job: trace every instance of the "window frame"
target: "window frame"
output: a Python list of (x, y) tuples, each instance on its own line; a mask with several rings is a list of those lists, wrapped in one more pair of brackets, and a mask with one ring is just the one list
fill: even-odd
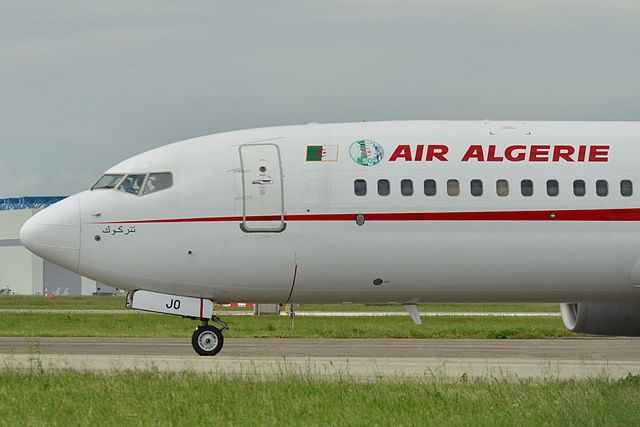
[[(633, 195), (633, 181), (630, 179), (624, 179), (620, 180), (620, 195), (623, 197), (632, 197)], [(629, 185), (629, 190), (630, 190), (629, 194), (625, 194), (623, 191), (623, 183), (628, 183)]]
[[(424, 179), (423, 182), (423, 192), (426, 197), (433, 197), (437, 195), (437, 181), (434, 179)], [(426, 185), (427, 187), (427, 182), (429, 182), (429, 184), (433, 183), (433, 194), (429, 194), (428, 195)]]
[[(174, 177), (172, 172), (164, 171), (162, 172), (151, 172), (147, 173), (147, 177), (145, 179), (143, 188), (141, 192), (141, 196), (145, 196), (167, 190), (173, 187), (175, 182)], [(145, 192), (147, 184), (152, 175), (159, 175), (162, 174), (166, 174), (170, 175), (171, 179), (171, 185), (167, 187), (148, 193)]]
[[(586, 196), (587, 189), (586, 188), (586, 181), (582, 179), (574, 179), (572, 185), (573, 189), (573, 193), (575, 197), (582, 197)], [(579, 182), (583, 183), (582, 184), (582, 191), (579, 195), (576, 191), (576, 183), (578, 183)]]
[[(412, 179), (405, 178), (400, 181), (400, 194), (405, 197), (410, 197), (414, 195), (414, 184)], [(409, 194), (405, 194), (403, 184), (403, 183), (408, 182), (410, 185), (410, 192)]]
[[(596, 195), (599, 197), (607, 197), (609, 194), (609, 189), (608, 180), (604, 179), (599, 179), (597, 180), (596, 181)], [(605, 194), (600, 194), (599, 183), (604, 183)]]
[[(557, 179), (547, 179), (545, 185), (546, 189), (546, 193), (548, 197), (558, 197), (560, 193), (559, 182)], [(555, 184), (555, 194), (553, 194), (550, 190), (554, 189), (552, 188), (554, 182)]]
[[(355, 179), (353, 183), (354, 187), (354, 195), (358, 197), (363, 197), (367, 195), (368, 193), (368, 186), (367, 181), (366, 179), (358, 178), (356, 179)], [(360, 181), (364, 183), (364, 193), (360, 194), (358, 194), (356, 184)]]
[[(389, 197), (391, 194), (391, 183), (389, 179), (382, 178), (377, 180), (376, 184), (376, 188), (378, 196), (383, 197)], [(385, 185), (383, 184), (386, 183), (387, 187), (387, 189), (386, 187), (387, 193), (385, 194), (381, 193), (381, 184)]]
[[(479, 197), (483, 196), (484, 192), (484, 188), (482, 179), (471, 179), (469, 183), (469, 188), (471, 196), (475, 197)], [(476, 185), (476, 189), (479, 188), (479, 194), (475, 194), (474, 191), (474, 182)], [(477, 187), (478, 182), (479, 183), (479, 187)]]
[[(104, 173), (91, 185), (90, 190), (90, 191), (97, 190), (114, 190), (119, 186), (121, 182), (127, 175), (126, 173)], [(95, 188), (95, 187), (101, 179), (105, 177), (106, 176), (120, 176), (120, 177), (115, 183), (113, 187), (103, 187)]]
[[(141, 197), (147, 182), (149, 175), (149, 173), (129, 173), (122, 179), (114, 189), (116, 191), (128, 194), (139, 197)], [(136, 193), (131, 192), (124, 190), (122, 190), (119, 188), (129, 176), (144, 176), (144, 178), (141, 183), (139, 191)]]
[[(447, 195), (451, 197), (459, 197), (461, 193), (460, 185), (460, 181), (456, 179), (448, 179), (446, 183), (446, 187)], [(455, 185), (455, 189), (458, 191), (454, 194), (452, 194), (450, 190), (450, 183)]]
[[(535, 190), (534, 185), (534, 181), (531, 179), (521, 179), (520, 182), (520, 193), (522, 197), (532, 197), (534, 194)], [(525, 194), (523, 185), (524, 187), (525, 182), (530, 183), (530, 187), (531, 193), (529, 194)]]
[[(499, 197), (505, 197), (509, 196), (510, 190), (509, 185), (509, 181), (506, 179), (497, 179), (496, 182), (496, 195)], [(500, 194), (500, 183), (504, 183), (505, 184), (504, 188), (506, 189), (506, 193), (504, 194)]]

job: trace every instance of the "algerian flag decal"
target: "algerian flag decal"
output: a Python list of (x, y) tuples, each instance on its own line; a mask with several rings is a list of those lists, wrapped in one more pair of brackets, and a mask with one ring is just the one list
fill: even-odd
[(338, 145), (327, 145), (321, 146), (315, 145), (313, 146), (307, 146), (306, 161), (317, 161), (321, 162), (330, 161), (338, 161)]

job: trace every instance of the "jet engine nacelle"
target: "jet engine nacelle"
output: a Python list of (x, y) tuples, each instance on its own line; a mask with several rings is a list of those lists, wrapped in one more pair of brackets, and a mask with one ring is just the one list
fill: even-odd
[(565, 326), (573, 332), (580, 333), (597, 335), (618, 336), (640, 336), (640, 304), (612, 303), (564, 303), (560, 305), (562, 318)]

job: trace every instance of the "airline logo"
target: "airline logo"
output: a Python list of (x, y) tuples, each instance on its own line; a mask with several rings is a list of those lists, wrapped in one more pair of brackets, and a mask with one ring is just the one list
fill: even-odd
[(362, 141), (357, 141), (351, 144), (349, 151), (351, 158), (358, 164), (365, 166), (373, 166), (381, 162), (384, 157), (384, 151), (380, 144), (374, 141), (368, 140), (360, 140)]
[(389, 159), (390, 162), (403, 161), (443, 161), (458, 160), (462, 162), (608, 162), (610, 145), (512, 145), (505, 147), (500, 147), (496, 145), (469, 145), (465, 151), (457, 154), (450, 152), (450, 148), (446, 145), (397, 145)]
[[(411, 145), (397, 145), (389, 158), (390, 162), (438, 161), (443, 162), (453, 161), (470, 162), (609, 162), (610, 145), (511, 145), (507, 146), (489, 145), (470, 145), (457, 153), (453, 152), (448, 145), (436, 144), (425, 145), (421, 144)], [(365, 166), (375, 166), (384, 159), (384, 150), (380, 144), (371, 140), (361, 140), (352, 143), (348, 152), (355, 163)], [(334, 162), (338, 160), (339, 145), (314, 145), (307, 146), (306, 161), (311, 162)]]
[(338, 160), (338, 145), (327, 145), (321, 146), (316, 145), (312, 146), (307, 146), (306, 161), (321, 162), (333, 161), (334, 162)]

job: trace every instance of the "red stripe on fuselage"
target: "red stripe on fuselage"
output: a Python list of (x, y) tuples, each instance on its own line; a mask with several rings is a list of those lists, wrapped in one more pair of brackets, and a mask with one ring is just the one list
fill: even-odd
[[(449, 212), (415, 212), (393, 213), (362, 213), (367, 221), (640, 221), (640, 208), (631, 208), (629, 209), (607, 209), (573, 210), (516, 211)], [(213, 217), (133, 220), (102, 222), (95, 222), (92, 224), (129, 224), (162, 223), (207, 222), (240, 222), (244, 220), (240, 215), (231, 217)], [(299, 214), (285, 215), (284, 220), (289, 222), (302, 221), (355, 221), (358, 214), (354, 213), (347, 214)], [(245, 219), (248, 221), (280, 221), (281, 217), (277, 215), (270, 216), (250, 216)]]

